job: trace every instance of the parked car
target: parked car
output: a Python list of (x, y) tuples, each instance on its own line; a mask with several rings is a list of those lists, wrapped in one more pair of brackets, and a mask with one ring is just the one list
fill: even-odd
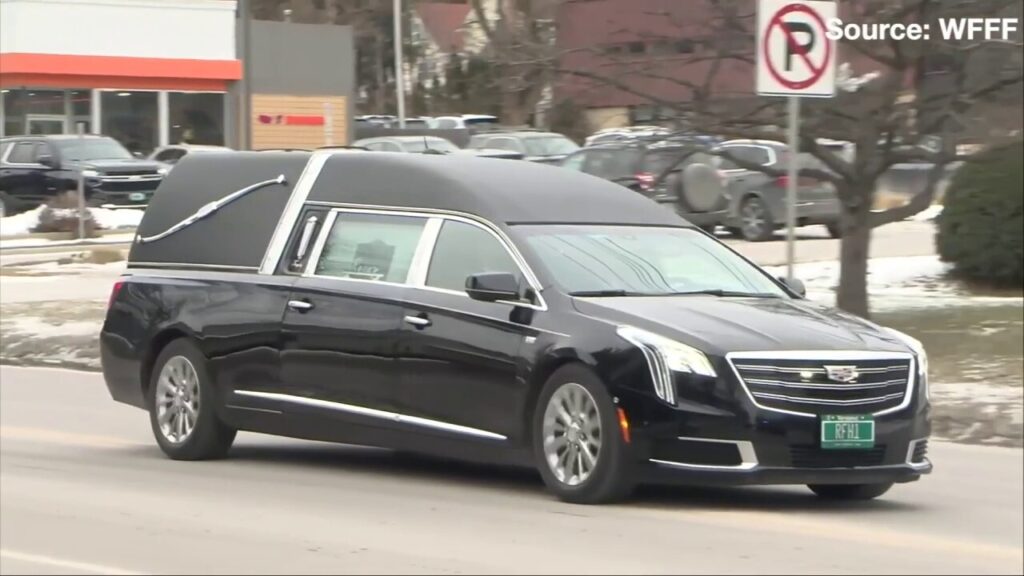
[(805, 484), (825, 498), (864, 499), (880, 496), (894, 483), (915, 481), (933, 467), (925, 455), (930, 429), (926, 355), (919, 342), (908, 336), (802, 298), (801, 285), (778, 280), (669, 210), (606, 180), (550, 166), (425, 154), (345, 153), (325, 149), (311, 153), (243, 153), (188, 157), (170, 174), (143, 218), (123, 275), (114, 285), (100, 339), (103, 375), (113, 399), (148, 410), (156, 443), (172, 460), (194, 460), (225, 456), (239, 430), (433, 453), (450, 457), (535, 466), (551, 492), (568, 501), (593, 503), (623, 498), (638, 481), (727, 484)]
[(116, 140), (107, 136), (49, 135), (45, 136), (19, 136), (0, 139), (0, 199), (5, 213), (10, 214), (34, 208), (65, 192), (77, 190), (80, 177), (84, 177), (85, 200), (91, 205), (113, 204), (120, 205), (146, 205), (166, 174), (166, 169), (154, 162), (137, 158)]
[(526, 160), (534, 162), (549, 163), (557, 163), (568, 155), (579, 149), (578, 145), (563, 135), (557, 133), (526, 130), (516, 131), (498, 131), (475, 134), (471, 137), (467, 149), (493, 149), (510, 151), (522, 154)]
[(233, 151), (232, 149), (224, 146), (206, 145), (176, 144), (158, 148), (152, 152), (148, 158), (151, 161), (156, 162), (169, 171), (176, 164), (185, 156), (189, 154), (220, 153)]
[(584, 142), (584, 147), (588, 147), (603, 144), (610, 144), (639, 138), (644, 139), (649, 139), (655, 137), (667, 137), (672, 133), (669, 129), (658, 126), (633, 126), (629, 127), (608, 128), (597, 131), (586, 138)]
[[(750, 241), (764, 241), (772, 238), (776, 230), (785, 226), (787, 176), (776, 177), (740, 166), (730, 158), (785, 171), (788, 164), (788, 147), (780, 142), (764, 140), (733, 140), (724, 142), (714, 149), (718, 156), (716, 166), (727, 178), (730, 203), (724, 225), (734, 234)], [(813, 178), (801, 176), (798, 180), (796, 210), (797, 226), (823, 224), (834, 239), (841, 236), (840, 222), (841, 208), (834, 186), (830, 183)], [(824, 165), (810, 154), (799, 154), (799, 166), (824, 169)]]
[(462, 129), (491, 128), (499, 125), (499, 120), (496, 116), (476, 114), (465, 114), (456, 116), (440, 116), (429, 119), (429, 127), (435, 129)]
[(360, 139), (354, 142), (354, 146), (365, 148), (370, 151), (391, 152), (422, 153), (427, 152), (449, 154), (463, 154), (484, 157), (512, 159), (522, 159), (523, 155), (514, 151), (481, 149), (475, 150), (461, 149), (447, 139), (435, 136), (385, 136)]
[(592, 146), (580, 149), (561, 161), (561, 167), (583, 172), (615, 182), (669, 206), (691, 222), (710, 232), (726, 220), (728, 203), (723, 177), (714, 167), (716, 159), (701, 147), (690, 144), (672, 143), (657, 138), (652, 142), (634, 139), (617, 143)]

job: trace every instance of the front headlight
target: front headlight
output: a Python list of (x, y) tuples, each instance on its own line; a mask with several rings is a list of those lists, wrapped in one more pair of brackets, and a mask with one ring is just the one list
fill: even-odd
[(656, 394), (663, 400), (671, 404), (675, 405), (675, 393), (672, 372), (692, 373), (714, 378), (718, 375), (704, 353), (694, 348), (673, 340), (632, 326), (622, 325), (617, 328), (618, 335), (627, 341), (641, 349), (649, 366), (654, 384)]
[(82, 172), (82, 176), (89, 178), (96, 178), (100, 177), (100, 173), (96, 170), (92, 169), (83, 169)]
[(169, 173), (170, 169), (166, 167), (161, 167), (157, 169), (157, 173), (161, 175), (161, 176), (165, 176)]
[(904, 333), (888, 327), (882, 327), (889, 333), (898, 339), (911, 349), (915, 355), (917, 360), (919, 377), (924, 384), (924, 394), (926, 399), (930, 401), (930, 392), (928, 384), (928, 357), (923, 345), (920, 341)]

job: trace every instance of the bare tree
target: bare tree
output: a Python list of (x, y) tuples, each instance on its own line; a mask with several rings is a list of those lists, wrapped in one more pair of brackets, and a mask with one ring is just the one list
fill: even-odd
[[(833, 99), (805, 99), (800, 128), (800, 151), (815, 156), (822, 166), (801, 168), (801, 176), (821, 179), (834, 185), (842, 207), (841, 267), (837, 303), (842, 309), (868, 317), (867, 266), (872, 228), (914, 215), (930, 205), (952, 162), (965, 159), (956, 155), (955, 137), (992, 102), (1021, 87), (1020, 40), (967, 42), (944, 40), (935, 31), (929, 39), (841, 41), (841, 52), (854, 71), (869, 75), (848, 79)], [(559, 67), (561, 78), (585, 79), (594, 89), (617, 90), (639, 97), (669, 112), (673, 119), (690, 130), (727, 137), (785, 141), (786, 112), (784, 99), (753, 97), (754, 2), (745, 0), (702, 0), (707, 16), (700, 33), (685, 33), (681, 22), (677, 38), (691, 38), (699, 49), (669, 58), (652, 57), (590, 69)], [(995, 17), (1020, 8), (1019, 0), (848, 0), (839, 4), (845, 22), (864, 24), (931, 22), (931, 30), (938, 31), (937, 18)], [(895, 165), (905, 163), (925, 163), (927, 176), (905, 205), (885, 210), (874, 210), (879, 179)], [(846, 156), (822, 144), (825, 139), (850, 142), (856, 154)], [(781, 176), (773, 170), (731, 158), (743, 167)], [(738, 65), (747, 81), (739, 88), (736, 79)], [(998, 66), (981, 66), (993, 58), (1002, 60)], [(1020, 125), (1008, 127), (1007, 133), (1020, 134)], [(678, 18), (678, 13), (664, 13), (666, 19)], [(659, 89), (649, 88), (655, 80)]]

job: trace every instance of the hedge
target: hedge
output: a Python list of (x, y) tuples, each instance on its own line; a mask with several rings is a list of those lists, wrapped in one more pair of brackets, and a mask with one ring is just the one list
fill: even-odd
[(994, 286), (1021, 287), (1024, 276), (1024, 175), (1024, 141), (980, 152), (957, 171), (946, 192), (943, 210), (938, 219), (937, 247), (942, 260), (953, 263), (953, 274), (961, 278)]

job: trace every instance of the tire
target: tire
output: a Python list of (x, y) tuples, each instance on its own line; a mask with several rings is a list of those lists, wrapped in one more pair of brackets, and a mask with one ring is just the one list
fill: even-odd
[(838, 239), (842, 237), (842, 231), (841, 227), (839, 223), (833, 223), (825, 225), (830, 237), (834, 239)]
[(850, 501), (862, 501), (874, 499), (886, 493), (893, 485), (892, 483), (882, 483), (878, 484), (812, 484), (808, 486), (816, 495), (823, 499), (831, 500)]
[[(222, 458), (226, 455), (232, 444), (237, 431), (221, 422), (217, 414), (216, 397), (206, 365), (206, 359), (194, 344), (184, 338), (173, 341), (162, 350), (155, 363), (150, 379), (149, 397), (150, 419), (153, 434), (162, 451), (170, 458), (176, 460), (201, 460)], [(191, 429), (187, 428), (189, 422), (193, 423)], [(180, 421), (182, 428), (177, 427)]]
[[(550, 376), (541, 392), (533, 414), (532, 430), (533, 444), (536, 466), (549, 490), (562, 501), (581, 504), (596, 504), (616, 501), (628, 497), (635, 485), (635, 461), (630, 445), (624, 440), (619, 428), (617, 410), (610, 394), (598, 377), (582, 365), (571, 364), (558, 369)], [(578, 408), (579, 412), (570, 408), (572, 422), (567, 427), (562, 419), (555, 415), (558, 406)], [(562, 456), (571, 456), (574, 438), (577, 442), (578, 463), (559, 466)], [(585, 460), (580, 446), (585, 445), (586, 454), (591, 454), (595, 443), (597, 454), (588, 470), (584, 473)], [(566, 449), (551, 448), (558, 438), (562, 438)], [(578, 414), (589, 414), (589, 418), (579, 418)]]
[(748, 241), (757, 242), (770, 240), (774, 235), (775, 225), (771, 213), (763, 200), (756, 196), (752, 196), (745, 199), (740, 206), (740, 216), (741, 222), (740, 229), (741, 237)]

